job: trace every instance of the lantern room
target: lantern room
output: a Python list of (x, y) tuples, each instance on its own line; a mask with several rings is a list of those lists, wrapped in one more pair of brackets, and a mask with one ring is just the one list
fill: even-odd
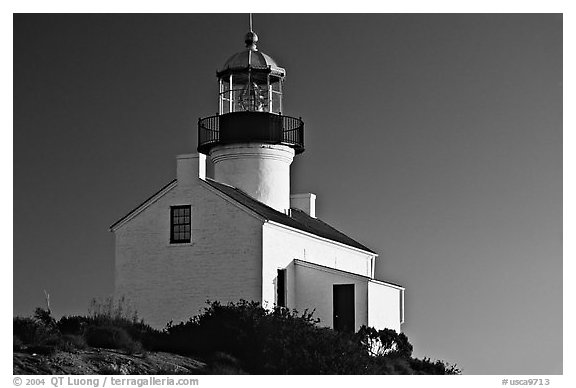
[(256, 44), (258, 36), (251, 30), (245, 36), (246, 49), (237, 53), (228, 59), (221, 70), (217, 72), (219, 87), (219, 114), (224, 114), (243, 111), (264, 112), (282, 114), (282, 83), (286, 73), (284, 69), (278, 66), (272, 58), (258, 50)]
[(244, 143), (285, 145), (291, 148), (298, 154), (304, 152), (304, 124), (301, 119), (284, 115), (282, 87), (286, 73), (285, 69), (277, 65), (273, 59), (257, 49), (258, 36), (251, 30), (245, 36), (246, 48), (230, 57), (216, 74), (219, 88), (218, 101), (218, 115), (200, 118), (198, 122), (198, 151), (208, 155), (217, 146)]

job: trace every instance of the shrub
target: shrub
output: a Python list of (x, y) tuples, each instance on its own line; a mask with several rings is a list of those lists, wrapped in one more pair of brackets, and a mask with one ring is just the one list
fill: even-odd
[(130, 354), (137, 353), (142, 351), (142, 347), (140, 343), (133, 340), (127, 332), (127, 331), (122, 328), (111, 326), (89, 326), (86, 330), (84, 335), (86, 342), (89, 346), (102, 348), (123, 350)]
[(48, 355), (52, 354), (61, 347), (61, 341), (60, 334), (56, 327), (54, 319), (50, 316), (50, 312), (41, 308), (37, 308), (34, 314), (34, 318), (27, 318), (17, 317), (13, 319), (13, 335), (20, 340), (18, 347), (19, 350), (26, 350), (27, 352)]
[(61, 339), (60, 349), (69, 352), (80, 349), (84, 349), (87, 347), (87, 343), (82, 335), (64, 334)]
[(247, 374), (241, 369), (239, 360), (232, 356), (228, 354), (220, 352), (217, 352), (210, 358), (209, 363), (210, 366), (205, 370), (208, 374), (225, 375), (230, 375)]
[(57, 323), (56, 325), (58, 329), (62, 334), (77, 335), (81, 335), (84, 329), (88, 324), (90, 322), (89, 318), (80, 316), (63, 316)]
[(35, 313), (35, 317), (31, 318), (15, 317), (13, 320), (13, 334), (21, 340), (22, 344), (29, 345), (40, 345), (49, 341), (54, 342), (59, 333), (55, 325), (54, 320), (50, 317), (49, 313), (42, 309), (38, 308)]
[(19, 337), (15, 335), (13, 335), (13, 351), (19, 351), (23, 349), (23, 344)]
[(131, 307), (127, 300), (123, 297), (115, 301), (111, 296), (103, 300), (93, 299), (92, 300), (89, 307), (89, 312), (88, 316), (93, 324), (99, 325), (110, 324), (118, 324), (122, 325), (138, 323), (139, 322), (137, 311)]
[(434, 362), (431, 361), (430, 358), (426, 358), (422, 359), (410, 359), (410, 367), (419, 374), (436, 375), (454, 375), (461, 374), (461, 370), (454, 365), (448, 364), (442, 361), (438, 360)]
[(152, 328), (141, 320), (138, 317), (137, 311), (130, 306), (126, 299), (123, 297), (115, 301), (113, 298), (107, 298), (103, 300), (92, 299), (89, 309), (89, 315), (86, 317), (71, 317), (69, 322), (65, 323), (71, 328), (69, 329), (88, 327), (115, 327), (121, 329), (126, 332), (136, 345), (125, 349), (126, 351), (139, 352), (143, 346), (151, 350), (157, 350), (157, 343), (162, 335), (162, 333)]
[(55, 319), (51, 316), (51, 311), (40, 308), (36, 308), (34, 315), (35, 320), (40, 324), (50, 331), (55, 331), (56, 329), (56, 323)]
[(17, 336), (21, 340), (23, 344), (30, 344), (37, 343), (40, 339), (46, 335), (46, 331), (44, 327), (35, 320), (31, 318), (15, 317), (13, 320), (13, 335)]
[[(278, 307), (271, 310), (264, 309), (259, 303), (243, 301), (224, 305), (217, 302), (210, 302), (202, 314), (176, 325), (169, 323), (163, 331), (155, 330), (137, 318), (136, 313), (126, 307), (123, 299), (116, 303), (109, 299), (103, 303), (93, 301), (89, 316), (73, 316), (63, 317), (57, 322), (51, 317), (49, 311), (37, 309), (33, 318), (14, 317), (14, 349), (20, 349), (26, 346), (29, 351), (41, 354), (51, 354), (58, 349), (72, 351), (88, 346), (123, 350), (131, 354), (147, 350), (172, 352), (190, 356), (200, 356), (209, 364), (202, 372), (216, 374), (242, 374), (247, 372), (254, 374), (461, 374), (456, 366), (440, 361), (433, 362), (428, 358), (420, 359), (412, 358), (412, 346), (405, 335), (388, 329), (378, 330), (364, 326), (356, 333), (344, 333), (317, 326), (319, 321), (313, 317), (313, 312), (300, 313), (296, 311)], [(109, 375), (116, 370), (104, 371)], [(172, 369), (158, 371), (168, 373)]]
[(404, 333), (398, 333), (394, 330), (388, 329), (377, 330), (371, 327), (362, 326), (356, 334), (356, 340), (360, 342), (366, 351), (373, 356), (382, 356), (386, 355), (391, 358), (394, 357), (400, 357), (409, 358), (412, 354), (413, 348), (408, 339)]
[(209, 356), (218, 352), (225, 353), (239, 361), (239, 367), (250, 373), (266, 374), (357, 373), (367, 362), (368, 355), (364, 353), (360, 344), (351, 340), (350, 336), (325, 328), (316, 327), (317, 321), (309, 311), (302, 314), (279, 307), (270, 312), (255, 302), (242, 301), (225, 305), (214, 302), (199, 316), (184, 323), (168, 326), (166, 330), (167, 350), (185, 354), (197, 354)]
[(388, 329), (380, 330), (363, 326), (356, 334), (343, 333), (317, 326), (318, 320), (313, 318), (313, 314), (306, 311), (302, 314), (283, 308), (267, 310), (255, 302), (242, 301), (225, 305), (216, 302), (211, 302), (202, 314), (178, 325), (169, 324), (161, 336), (156, 336), (156, 346), (162, 350), (188, 355), (200, 355), (209, 363), (208, 372), (224, 374), (248, 372), (254, 374), (453, 374), (459, 374), (458, 368), (448, 366), (439, 361), (433, 363), (428, 359), (420, 360), (412, 358), (412, 346), (405, 335)]

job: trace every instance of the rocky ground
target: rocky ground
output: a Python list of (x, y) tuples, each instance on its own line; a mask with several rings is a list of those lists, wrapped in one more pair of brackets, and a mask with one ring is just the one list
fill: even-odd
[(67, 374), (76, 375), (99, 374), (129, 374), (134, 375), (157, 374), (202, 374), (207, 364), (190, 358), (169, 353), (157, 352), (147, 352), (143, 354), (128, 355), (120, 351), (94, 348), (89, 348), (84, 350), (78, 350), (71, 352), (58, 351), (51, 355), (44, 355), (23, 351), (13, 351), (13, 373), (22, 375), (47, 374)]

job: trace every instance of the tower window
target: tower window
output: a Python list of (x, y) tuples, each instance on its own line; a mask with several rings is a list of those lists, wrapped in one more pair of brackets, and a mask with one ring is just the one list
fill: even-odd
[(170, 237), (170, 243), (191, 243), (191, 205), (184, 205), (182, 206), (172, 206), (170, 209), (171, 228)]

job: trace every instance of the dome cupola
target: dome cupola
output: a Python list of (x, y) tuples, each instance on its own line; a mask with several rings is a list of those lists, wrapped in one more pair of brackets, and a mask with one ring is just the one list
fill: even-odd
[(285, 69), (281, 67), (270, 57), (257, 49), (258, 35), (251, 30), (245, 37), (246, 48), (230, 57), (217, 73), (220, 88), (219, 109), (219, 114), (243, 111), (254, 111), (281, 114), (282, 110), (282, 83), (286, 74)]

